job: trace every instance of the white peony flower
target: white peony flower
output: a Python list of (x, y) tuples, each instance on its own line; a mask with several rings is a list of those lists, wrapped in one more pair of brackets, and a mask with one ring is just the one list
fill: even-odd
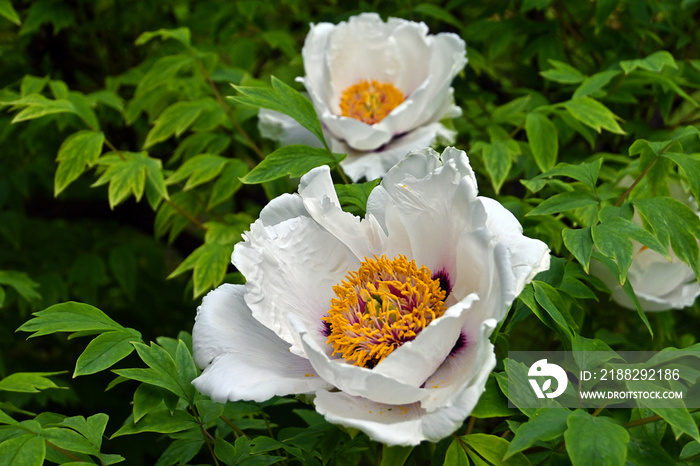
[[(352, 181), (381, 177), (410, 151), (431, 145), (437, 141), (447, 144), (454, 142), (455, 133), (443, 125), (440, 120), (461, 116), (461, 109), (454, 105), (452, 80), (467, 64), (465, 43), (456, 35), (448, 32), (430, 36), (426, 24), (391, 17), (384, 23), (377, 13), (364, 13), (339, 24), (321, 23), (312, 25), (302, 50), (306, 76), (298, 79), (304, 84), (318, 114), (331, 149), (349, 155), (341, 164)], [(286, 142), (321, 144), (311, 134), (288, 117), (272, 111), (262, 110), (260, 114), (260, 128), (263, 136)]]
[[(695, 300), (700, 294), (700, 285), (691, 267), (680, 260), (674, 253), (670, 251), (671, 261), (657, 252), (633, 240), (634, 250), (633, 260), (627, 276), (641, 306), (644, 311), (663, 311), (671, 309), (681, 309), (693, 305)], [(634, 305), (616, 278), (604, 265), (597, 261), (592, 261), (590, 265), (590, 273), (600, 278), (610, 288), (613, 300), (624, 307), (631, 309), (635, 309)], [(676, 198), (695, 210), (700, 217), (697, 203), (684, 192), (680, 186), (671, 184), (671, 196)], [(639, 215), (635, 212), (633, 219), (638, 224), (642, 224)]]
[(523, 287), (539, 272), (549, 268), (548, 248), (542, 242), (523, 236), (520, 224), (499, 202), (478, 196), (475, 176), (464, 152), (448, 147), (441, 156), (431, 149), (414, 152), (389, 171), (369, 197), (365, 219), (342, 211), (327, 166), (317, 167), (301, 178), (298, 194), (285, 194), (270, 202), (233, 252), (233, 263), (246, 277), (247, 285), (223, 285), (207, 295), (199, 308), (193, 332), (195, 362), (205, 371), (193, 382), (199, 391), (220, 402), (239, 400), (263, 401), (271, 397), (303, 393), (314, 394), (315, 407), (328, 421), (364, 431), (374, 440), (392, 445), (415, 445), (424, 440), (437, 441), (455, 431), (476, 405), (496, 360), (489, 335)]

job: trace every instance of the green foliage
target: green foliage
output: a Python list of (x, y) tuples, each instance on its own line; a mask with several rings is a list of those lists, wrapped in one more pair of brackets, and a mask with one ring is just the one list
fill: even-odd
[[(549, 408), (538, 410), (508, 406), (508, 375), (527, 385), (527, 367), (506, 363), (508, 350), (656, 350), (696, 347), (700, 310), (697, 303), (682, 311), (645, 313), (631, 281), (636, 255), (646, 249), (687, 265), (700, 279), (700, 220), (696, 213), (700, 196), (700, 60), (694, 58), (700, 2), (667, 0), (455, 2), (364, 2), (342, 11), (337, 3), (286, 1), (279, 3), (217, 0), (162, 2), (0, 0), (0, 311), (0, 464), (126, 464), (163, 466), (181, 464), (477, 464), (696, 464), (700, 458), (698, 413), (684, 407), (619, 409), (568, 410), (549, 399)], [(455, 32), (467, 42), (469, 65), (453, 82), (455, 102), (464, 114), (453, 122), (457, 148), (467, 151), (482, 195), (497, 199), (517, 217), (528, 236), (542, 239), (552, 250), (552, 267), (525, 288), (492, 338), (499, 362), (465, 427), (440, 443), (412, 448), (382, 447), (356, 431), (333, 426), (300, 400), (276, 398), (264, 403), (216, 403), (196, 392), (190, 382), (200, 374), (192, 357), (191, 327), (200, 297), (223, 282), (241, 283), (242, 277), (230, 264), (232, 249), (271, 198), (295, 190), (298, 178), (315, 167), (329, 165), (342, 208), (361, 217), (377, 180), (349, 184), (342, 171), (344, 156), (331, 152), (313, 106), (293, 80), (304, 73), (300, 52), (309, 23), (336, 22), (371, 8), (383, 15), (425, 22), (432, 32)], [(259, 107), (287, 114), (318, 138), (323, 148), (294, 145), (278, 147), (260, 137), (256, 124)], [(638, 310), (630, 311), (610, 299), (616, 283)], [(609, 283), (590, 273), (602, 266), (614, 277)]]

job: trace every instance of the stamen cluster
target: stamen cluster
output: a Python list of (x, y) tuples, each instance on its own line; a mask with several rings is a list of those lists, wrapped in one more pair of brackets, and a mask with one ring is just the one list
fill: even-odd
[(369, 81), (363, 80), (351, 86), (344, 90), (340, 99), (340, 105), (341, 115), (359, 120), (371, 125), (379, 122), (385, 118), (390, 112), (405, 100), (403, 93), (390, 83), (385, 83), (374, 80)]
[(403, 344), (414, 339), (430, 322), (442, 316), (447, 308), (444, 303), (446, 291), (440, 288), (440, 280), (431, 278), (431, 271), (425, 266), (418, 268), (414, 260), (409, 262), (402, 254), (391, 260), (384, 256), (371, 259), (365, 258), (357, 271), (350, 271), (342, 282), (332, 288), (337, 296), (331, 300), (331, 308), (324, 320), (329, 326), (328, 343), (334, 347), (334, 354), (339, 354), (350, 364), (372, 368)]

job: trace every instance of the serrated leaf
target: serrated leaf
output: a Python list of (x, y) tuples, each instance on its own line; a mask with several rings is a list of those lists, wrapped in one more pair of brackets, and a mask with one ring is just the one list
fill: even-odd
[(124, 330), (124, 328), (98, 309), (87, 304), (72, 302), (67, 302), (54, 305), (45, 310), (34, 313), (35, 317), (19, 327), (18, 331), (34, 332), (29, 338), (60, 332), (80, 332), (85, 331), (100, 332), (118, 330)]
[(603, 104), (587, 96), (574, 98), (561, 104), (575, 119), (601, 133), (601, 128), (616, 134), (626, 134), (620, 127), (616, 120), (619, 118)]
[(109, 368), (119, 361), (128, 356), (135, 349), (131, 342), (141, 341), (140, 333), (132, 329), (128, 329), (124, 331), (105, 332), (93, 339), (76, 361), (76, 365), (73, 377), (92, 374)]
[(280, 112), (291, 117), (317, 137), (327, 147), (319, 119), (312, 104), (308, 99), (292, 88), (273, 76), (271, 80), (272, 88), (233, 86), (241, 95), (230, 98), (237, 102)]
[(323, 165), (334, 165), (344, 159), (346, 155), (340, 154), (331, 154), (327, 150), (318, 148), (313, 148), (303, 145), (288, 145), (280, 148), (270, 154), (250, 172), (241, 179), (242, 182), (248, 184), (256, 184), (274, 180), (285, 176), (296, 177), (300, 177), (313, 168)]
[(93, 166), (101, 154), (105, 138), (102, 132), (88, 130), (84, 130), (73, 134), (66, 139), (60, 146), (57, 157), (58, 167), (55, 174), (54, 191), (54, 195), (57, 196), (71, 183), (81, 175), (86, 169)]
[(60, 389), (65, 387), (61, 387), (57, 385), (51, 380), (48, 377), (65, 373), (63, 372), (18, 372), (10, 375), (0, 380), (0, 391), (6, 391), (26, 393), (38, 393), (42, 390), (54, 388)]
[(580, 409), (571, 413), (567, 421), (568, 428), (564, 435), (567, 450), (573, 466), (584, 466), (588, 465), (595, 466), (603, 464), (610, 466), (621, 466), (625, 464), (626, 452), (626, 445), (629, 439), (629, 434), (625, 428), (615, 423), (610, 419), (603, 416), (595, 417)]
[(638, 68), (654, 72), (661, 72), (665, 66), (674, 69), (679, 69), (672, 55), (667, 51), (663, 50), (655, 52), (643, 59), (625, 60), (620, 62), (620, 66), (627, 75)]
[(539, 73), (548, 80), (566, 84), (575, 84), (581, 82), (585, 77), (585, 75), (575, 68), (565, 63), (551, 59), (547, 61), (554, 67)]
[(98, 452), (101, 448), (103, 435), (109, 418), (108, 414), (99, 413), (89, 417), (86, 419), (82, 416), (77, 416), (66, 418), (63, 420), (61, 424), (72, 429), (81, 434), (93, 445)]
[(546, 179), (553, 176), (566, 176), (577, 180), (585, 184), (591, 191), (595, 191), (599, 174), (603, 160), (601, 157), (591, 162), (584, 162), (577, 164), (572, 164), (562, 163), (530, 180), (534, 182)]
[(579, 262), (588, 274), (590, 260), (593, 249), (593, 241), (590, 227), (585, 228), (577, 229), (566, 229), (562, 230), (562, 235), (565, 246)]
[(536, 112), (529, 112), (526, 117), (525, 128), (530, 147), (536, 162), (541, 171), (545, 171), (552, 168), (556, 162), (558, 151), (558, 134), (555, 125), (543, 114)]
[(142, 197), (148, 180), (163, 198), (168, 198), (162, 173), (160, 160), (149, 157), (147, 152), (121, 152), (118, 154), (110, 153), (98, 159), (98, 164), (107, 166), (106, 170), (92, 186), (99, 186), (109, 183), (108, 192), (109, 203), (112, 209), (133, 194), (138, 202)]
[(566, 211), (581, 207), (598, 204), (599, 200), (592, 194), (574, 191), (576, 192), (566, 192), (557, 194), (543, 201), (536, 207), (525, 215), (527, 216), (540, 215), (547, 215)]
[(2, 16), (19, 27), (21, 25), (21, 21), (15, 9), (14, 9), (10, 0), (0, 0), (0, 16)]
[[(142, 360), (157, 374), (158, 379), (158, 383), (141, 379), (135, 379), (167, 389), (182, 398), (191, 401), (194, 395), (194, 387), (189, 383), (184, 383), (181, 378), (176, 364), (171, 355), (165, 349), (158, 345), (153, 343), (149, 346), (135, 341), (133, 344)], [(115, 370), (114, 372), (120, 375), (130, 378), (135, 378), (127, 375), (129, 370)]]

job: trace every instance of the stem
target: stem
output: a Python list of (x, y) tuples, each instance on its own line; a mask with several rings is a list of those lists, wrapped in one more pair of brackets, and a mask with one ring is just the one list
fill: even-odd
[(211, 443), (211, 440), (215, 440), (211, 435), (204, 427), (204, 426), (200, 424), (200, 427), (204, 435), (205, 442), (208, 448), (216, 466), (220, 466), (220, 464), (214, 452), (214, 450)]
[(47, 446), (64, 455), (68, 457), (72, 460), (76, 462), (84, 462), (83, 460), (69, 452), (59, 447), (47, 440), (45, 442)]
[(169, 205), (184, 217), (197, 227), (204, 231), (208, 230), (207, 229), (204, 224), (187, 212), (185, 211), (179, 206), (169, 199), (165, 198), (162, 200)]
[(220, 416), (221, 421), (222, 420), (234, 430), (239, 436), (243, 436), (247, 438), (247, 440), (251, 438), (242, 430), (231, 421), (223, 416)]
[(342, 180), (344, 184), (351, 184), (350, 180), (348, 179), (346, 174), (344, 172), (340, 166), (340, 164), (337, 164), (335, 168), (336, 172), (338, 173)]
[(624, 200), (636, 186), (641, 180), (651, 169), (657, 163), (658, 157), (652, 161), (626, 191), (619, 198), (614, 205), (617, 207), (621, 205)]
[(467, 435), (471, 434), (472, 430), (473, 430), (476, 419), (474, 416), (470, 416), (468, 423), (467, 428), (465, 435)]
[[(259, 158), (261, 160), (265, 158), (264, 154), (234, 117), (231, 111), (231, 107), (226, 103), (212, 78), (199, 60), (197, 60), (197, 64), (200, 70), (214, 94), (217, 101), (224, 110), (234, 126), (242, 135)], [(257, 165), (248, 159), (248, 164), (252, 163), (251, 167)]]

